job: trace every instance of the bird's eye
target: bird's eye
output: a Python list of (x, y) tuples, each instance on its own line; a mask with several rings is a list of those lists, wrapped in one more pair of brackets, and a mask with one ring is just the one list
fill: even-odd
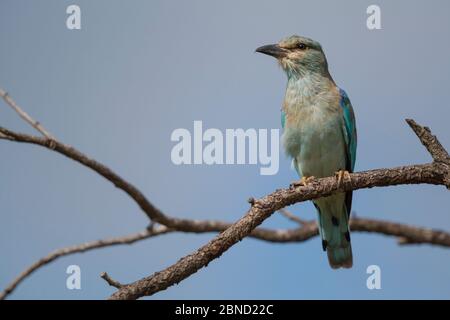
[(303, 43), (299, 43), (297, 46), (297, 48), (302, 50), (306, 49), (306, 45)]

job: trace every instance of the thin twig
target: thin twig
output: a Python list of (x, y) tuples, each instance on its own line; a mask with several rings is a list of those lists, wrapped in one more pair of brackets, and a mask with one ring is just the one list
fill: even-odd
[(278, 210), (280, 213), (288, 219), (299, 224), (300, 225), (304, 225), (310, 222), (308, 221), (303, 219), (290, 212), (290, 211), (284, 208)]
[(6, 91), (1, 88), (0, 89), (0, 95), (6, 103), (7, 104), (24, 120), (39, 132), (46, 138), (50, 140), (55, 140), (57, 139), (37, 121), (32, 118), (32, 117), (16, 104), (16, 103), (10, 96)]
[(115, 287), (119, 289), (124, 285), (115, 280), (110, 277), (106, 272), (102, 272), (100, 275), (100, 277), (104, 279), (109, 285)]

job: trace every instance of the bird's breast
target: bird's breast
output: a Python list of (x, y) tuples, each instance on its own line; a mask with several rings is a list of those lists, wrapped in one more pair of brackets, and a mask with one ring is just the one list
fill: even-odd
[(312, 105), (311, 106), (285, 111), (286, 115), (286, 119), (285, 130), (283, 134), (283, 143), (286, 150), (290, 156), (294, 157), (300, 153), (301, 146), (306, 143), (316, 145), (316, 146), (322, 144), (327, 140), (336, 135), (337, 121), (337, 117), (332, 113), (321, 107)]
[(285, 130), (282, 139), (286, 153), (297, 161), (303, 168), (304, 174), (319, 176), (324, 176), (328, 175), (341, 166), (342, 158), (345, 159), (343, 152), (344, 148), (341, 127), (342, 124), (339, 110), (330, 105), (313, 104), (306, 106), (298, 106), (295, 108), (285, 108), (286, 118)]

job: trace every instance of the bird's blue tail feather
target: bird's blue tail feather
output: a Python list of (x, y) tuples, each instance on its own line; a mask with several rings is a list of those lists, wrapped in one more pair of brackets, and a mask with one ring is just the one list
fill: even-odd
[[(351, 244), (350, 245), (349, 219), (345, 205), (340, 199), (331, 199), (323, 198), (315, 201), (315, 205), (318, 212), (318, 220), (319, 230), (322, 240), (322, 246), (324, 251), (326, 250), (330, 266), (335, 269), (338, 268), (348, 268), (352, 267), (353, 262)], [(337, 203), (342, 203), (342, 206), (336, 206)]]

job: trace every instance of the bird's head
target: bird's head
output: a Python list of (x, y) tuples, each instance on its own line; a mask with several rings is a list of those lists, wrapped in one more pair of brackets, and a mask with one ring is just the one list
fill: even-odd
[(308, 38), (295, 35), (293, 35), (282, 40), (276, 44), (262, 46), (256, 49), (256, 52), (258, 52), (272, 56), (276, 58), (281, 66), (289, 76), (294, 75), (301, 76), (307, 73), (317, 73), (325, 75), (328, 75), (328, 66), (326, 58), (321, 46), (318, 42)]

